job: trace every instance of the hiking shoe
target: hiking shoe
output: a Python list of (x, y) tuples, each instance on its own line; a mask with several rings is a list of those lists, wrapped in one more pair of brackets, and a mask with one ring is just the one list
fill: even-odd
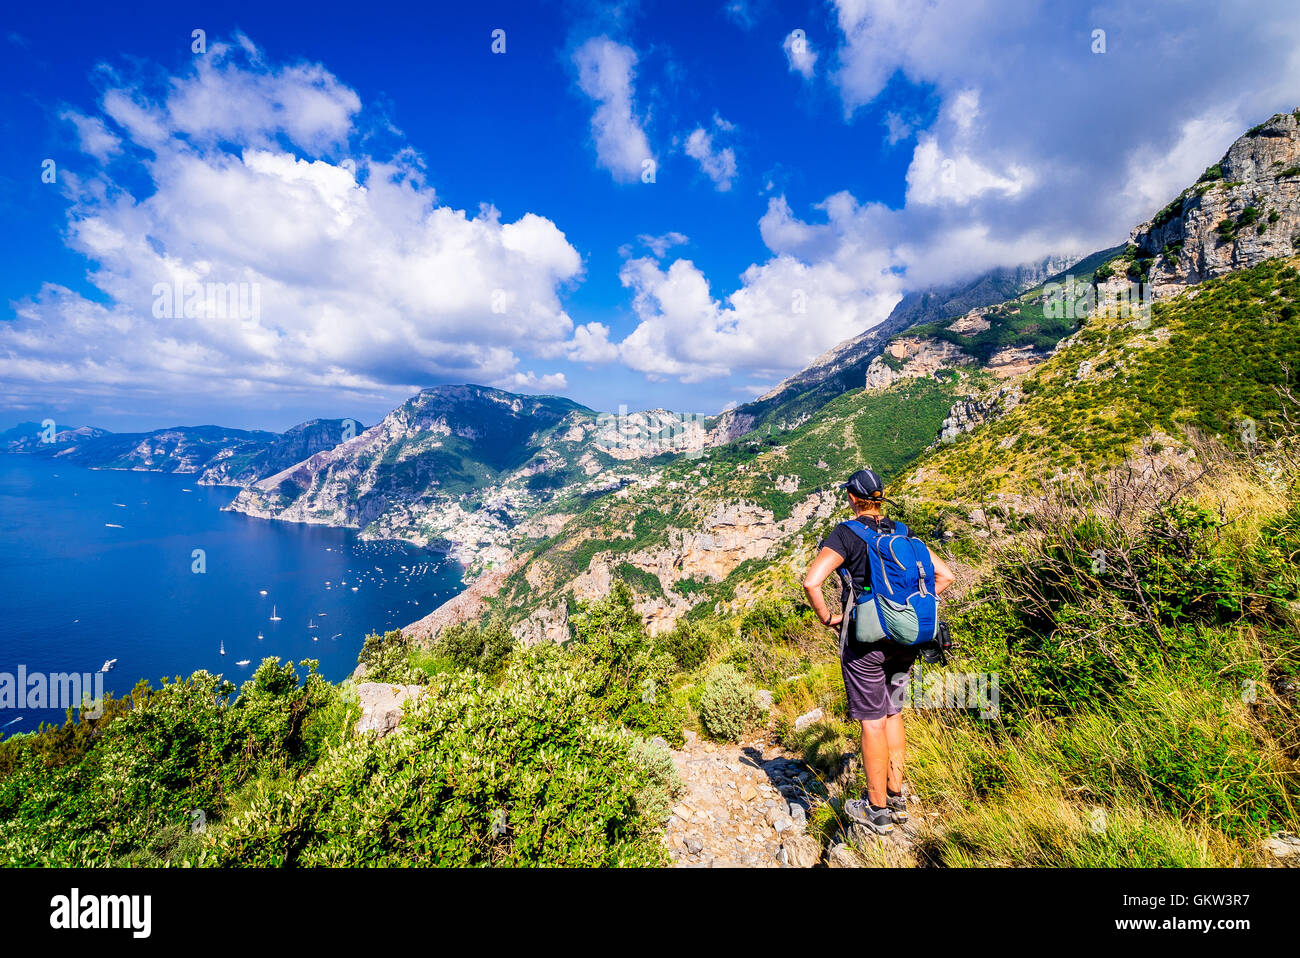
[(901, 824), (908, 821), (907, 804), (906, 797), (900, 793), (898, 794), (888, 794), (886, 807), (892, 815), (892, 820), (896, 823)]
[(888, 807), (880, 808), (873, 807), (869, 801), (861, 799), (852, 799), (844, 803), (844, 810), (852, 822), (859, 824), (870, 829), (878, 834), (889, 834), (893, 829), (894, 815)]

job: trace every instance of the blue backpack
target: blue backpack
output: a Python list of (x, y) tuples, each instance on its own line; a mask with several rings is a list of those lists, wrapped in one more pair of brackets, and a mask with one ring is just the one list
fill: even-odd
[(914, 646), (935, 641), (939, 626), (934, 566), (927, 546), (919, 539), (911, 535), (905, 524), (894, 522), (892, 534), (878, 532), (856, 519), (843, 523), (866, 544), (871, 589), (857, 595), (851, 576), (842, 565), (839, 572), (848, 597), (844, 607), (853, 610), (844, 619), (843, 640), (851, 635), (859, 642), (870, 643), (888, 639), (903, 645)]

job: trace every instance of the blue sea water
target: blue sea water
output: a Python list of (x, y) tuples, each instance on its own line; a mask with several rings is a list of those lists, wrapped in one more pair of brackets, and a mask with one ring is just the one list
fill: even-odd
[[(352, 672), (366, 633), (404, 626), (464, 589), (459, 565), (441, 554), (395, 542), (364, 542), (351, 530), (264, 520), (221, 511), (237, 494), (234, 488), (197, 485), (194, 476), (87, 469), (22, 455), (0, 455), (0, 673), (18, 673), (97, 672), (107, 659), (117, 658), (116, 668), (104, 675), (104, 690), (124, 695), (142, 678), (152, 681), (205, 669), (240, 684), (267, 655), (285, 660), (318, 659), (323, 676), (338, 681)], [(0, 736), (34, 730), (41, 721), (62, 722), (62, 710), (0, 708)]]

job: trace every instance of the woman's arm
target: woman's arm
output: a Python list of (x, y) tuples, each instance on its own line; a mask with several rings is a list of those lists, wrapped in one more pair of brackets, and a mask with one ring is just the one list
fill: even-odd
[(834, 573), (843, 563), (843, 557), (828, 547), (823, 547), (810, 565), (805, 577), (803, 585), (810, 603), (820, 622), (828, 626), (838, 626), (842, 620), (842, 613), (831, 615), (822, 593), (822, 585), (828, 576)]
[(955, 582), (955, 576), (946, 564), (943, 559), (936, 555), (931, 551), (931, 557), (935, 572), (935, 584), (936, 594), (941, 593)]

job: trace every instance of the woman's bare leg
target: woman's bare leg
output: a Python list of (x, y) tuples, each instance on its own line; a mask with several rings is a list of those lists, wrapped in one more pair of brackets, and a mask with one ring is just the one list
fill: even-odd
[(885, 724), (888, 754), (888, 790), (896, 794), (901, 793), (903, 780), (906, 749), (903, 719), (901, 712), (887, 717)]
[(862, 748), (863, 764), (868, 784), (868, 798), (872, 805), (882, 808), (886, 803), (886, 784), (890, 774), (890, 744), (887, 734), (887, 718), (862, 720)]

